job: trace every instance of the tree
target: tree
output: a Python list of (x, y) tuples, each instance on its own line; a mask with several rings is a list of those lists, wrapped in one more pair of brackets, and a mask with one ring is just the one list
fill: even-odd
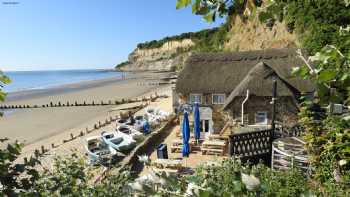
[(12, 81), (5, 75), (4, 74), (4, 73), (0, 71), (0, 101), (4, 101), (6, 96), (6, 95), (3, 91), (3, 89), (4, 85), (8, 84)]
[(348, 43), (343, 43), (338, 37), (337, 33), (340, 27), (345, 27), (349, 24), (350, 18), (350, 11), (349, 0), (319, 0), (315, 1), (303, 0), (288, 1), (284, 0), (270, 0), (266, 1), (258, 0), (177, 0), (176, 8), (178, 9), (192, 5), (192, 13), (203, 16), (204, 19), (209, 22), (215, 21), (216, 17), (222, 17), (243, 14), (247, 6), (248, 2), (255, 4), (255, 6), (259, 7), (258, 12), (260, 21), (269, 25), (274, 25), (274, 21), (284, 21), (287, 27), (291, 31), (295, 30), (305, 49), (313, 55), (327, 45), (335, 45), (341, 50), (349, 50)]

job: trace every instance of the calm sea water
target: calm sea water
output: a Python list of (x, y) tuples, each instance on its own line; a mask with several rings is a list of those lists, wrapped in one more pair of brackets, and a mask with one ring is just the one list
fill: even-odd
[(85, 81), (100, 79), (112, 77), (122, 77), (123, 73), (110, 70), (61, 70), (57, 71), (18, 71), (4, 72), (7, 76), (11, 78), (12, 82), (11, 84), (5, 86), (4, 90), (7, 92), (15, 92), (24, 90), (35, 89), (41, 89), (53, 87), (68, 84)]

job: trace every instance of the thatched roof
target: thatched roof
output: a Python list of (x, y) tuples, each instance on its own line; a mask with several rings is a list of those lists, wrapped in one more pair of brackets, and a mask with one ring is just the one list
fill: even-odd
[(263, 62), (274, 70), (277, 74), (300, 92), (310, 92), (314, 89), (311, 82), (296, 77), (291, 75), (292, 68), (303, 65), (303, 61), (297, 56), (296, 49), (269, 49), (263, 50), (241, 52), (235, 52), (231, 53), (227, 52), (219, 53), (207, 53), (193, 54), (187, 59), (185, 67), (179, 75), (176, 87), (177, 92), (182, 94), (195, 93), (231, 93), (239, 84), (253, 67), (260, 62)]
[(294, 97), (294, 95), (299, 93), (297, 90), (281, 78), (278, 75), (273, 69), (264, 63), (260, 62), (249, 71), (249, 72), (237, 87), (232, 91), (230, 95), (226, 100), (225, 105), (224, 103), (223, 109), (227, 108), (234, 100), (235, 98), (240, 97), (245, 97), (248, 89), (249, 91), (249, 95), (260, 96), (271, 96), (272, 94), (273, 79), (277, 80), (277, 90), (278, 96), (289, 96)]

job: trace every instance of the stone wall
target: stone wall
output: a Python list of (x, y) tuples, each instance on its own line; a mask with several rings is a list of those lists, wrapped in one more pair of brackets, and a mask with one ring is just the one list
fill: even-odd
[[(271, 122), (272, 116), (272, 110), (271, 97), (262, 97), (250, 96), (244, 107), (245, 118), (248, 117), (248, 124), (255, 124), (255, 116), (256, 112), (261, 111), (267, 112), (268, 124), (272, 123)], [(292, 125), (296, 123), (297, 119), (298, 108), (294, 101), (292, 97), (279, 97), (276, 104), (276, 120), (281, 122), (285, 125)], [(241, 105), (245, 97), (241, 97), (236, 99), (235, 99), (234, 103), (230, 105), (228, 110), (227, 110), (229, 114), (234, 120), (241, 121)]]

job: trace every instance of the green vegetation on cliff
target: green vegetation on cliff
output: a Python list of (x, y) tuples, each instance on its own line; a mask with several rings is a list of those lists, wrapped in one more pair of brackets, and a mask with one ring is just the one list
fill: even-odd
[(127, 61), (124, 61), (122, 62), (118, 64), (117, 64), (115, 68), (118, 69), (119, 69), (129, 64), (131, 62)]
[[(215, 52), (222, 51), (224, 47), (223, 47), (227, 37), (227, 34), (231, 27), (231, 21), (228, 20), (227, 22), (223, 24), (218, 27), (210, 29), (206, 29), (196, 32), (189, 32), (178, 35), (167, 37), (159, 40), (155, 40), (138, 44), (136, 48), (145, 50), (149, 49), (153, 49), (162, 47), (166, 43), (172, 41), (181, 41), (185, 39), (190, 39), (194, 42), (194, 46), (187, 48), (177, 48), (176, 53), (171, 54), (171, 58), (174, 58), (180, 55), (182, 55), (190, 51), (203, 52)], [(129, 64), (129, 61), (124, 61), (115, 66), (116, 69), (120, 69)], [(181, 69), (182, 65), (179, 65), (177, 67)], [(168, 56), (163, 58), (169, 58)], [(162, 58), (158, 59), (161, 60)]]
[(222, 50), (222, 47), (226, 37), (226, 33), (228, 32), (230, 26), (228, 24), (230, 23), (226, 23), (224, 24), (223, 24), (219, 27), (210, 29), (206, 29), (196, 32), (192, 32), (182, 33), (182, 34), (164, 38), (159, 40), (155, 40), (138, 44), (136, 48), (143, 49), (150, 49), (157, 48), (161, 47), (164, 43), (171, 41), (180, 41), (186, 39), (191, 39), (195, 44), (195, 46), (190, 50), (201, 51), (218, 51)]

